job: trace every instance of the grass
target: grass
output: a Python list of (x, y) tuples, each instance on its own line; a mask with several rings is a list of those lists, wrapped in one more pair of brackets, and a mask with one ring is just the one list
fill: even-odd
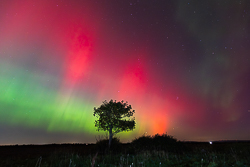
[[(214, 143), (211, 145), (208, 143), (189, 143), (179, 142), (168, 136), (143, 136), (143, 138), (136, 139), (130, 143), (124, 144), (119, 143), (119, 139), (115, 139), (113, 145), (110, 149), (106, 149), (107, 145), (107, 141), (103, 140), (98, 142), (94, 145), (71, 144), (43, 146), (16, 146), (0, 147), (0, 166), (7, 167), (81, 167), (85, 166), (114, 167), (161, 167), (165, 166), (178, 167), (214, 167), (239, 166), (245, 167), (250, 166), (250, 142)], [(11, 149), (11, 152), (5, 152)]]
[[(187, 153), (179, 154), (174, 154), (163, 151), (145, 151), (134, 155), (126, 154), (128, 155), (123, 154), (115, 155), (111, 154), (97, 156), (95, 160), (95, 166), (104, 167), (119, 167), (131, 167), (129, 166), (137, 167), (150, 166), (150, 167), (173, 166), (179, 166), (177, 167), (186, 166), (212, 167), (219, 166), (250, 166), (250, 161), (249, 157), (235, 154), (218, 153), (214, 152), (203, 154), (194, 153), (192, 154)], [(13, 160), (1, 161), (1, 166), (9, 167), (13, 166), (38, 167), (69, 167), (86, 166), (90, 166), (93, 159), (94, 155), (83, 156), (76, 154), (66, 154), (64, 155), (52, 155), (49, 157), (44, 157), (46, 158), (39, 157), (36, 159), (24, 159), (26, 160), (19, 159)], [(237, 155), (237, 159), (233, 158)]]

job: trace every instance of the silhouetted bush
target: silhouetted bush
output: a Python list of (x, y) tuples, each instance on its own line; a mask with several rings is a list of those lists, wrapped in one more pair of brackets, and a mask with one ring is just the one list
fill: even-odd
[(131, 142), (131, 146), (137, 151), (141, 150), (140, 151), (150, 150), (152, 149), (153, 141), (151, 136), (146, 136), (144, 135), (140, 137), (135, 139)]
[(99, 153), (105, 153), (109, 152), (109, 151), (113, 153), (117, 153), (121, 151), (122, 147), (122, 143), (121, 143), (119, 138), (115, 137), (112, 140), (110, 149), (109, 147), (109, 139), (103, 139), (96, 142), (96, 147)]
[(182, 149), (182, 145), (181, 143), (177, 141), (177, 139), (170, 135), (165, 134), (161, 135), (157, 134), (153, 136), (144, 136), (137, 138), (131, 142), (132, 146), (136, 151), (142, 151), (149, 150), (147, 151), (158, 150), (171, 151), (171, 152), (175, 151), (175, 152)]
[(153, 142), (155, 147), (157, 150), (161, 150), (173, 152), (182, 152), (185, 148), (185, 147), (182, 142), (178, 141), (177, 140), (177, 139), (170, 135), (165, 134), (161, 135), (157, 134), (153, 137)]

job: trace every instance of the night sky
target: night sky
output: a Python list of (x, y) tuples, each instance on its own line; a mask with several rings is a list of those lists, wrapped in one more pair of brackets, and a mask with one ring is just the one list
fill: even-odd
[(166, 133), (184, 141), (236, 140), (250, 140), (250, 9), (250, 2), (246, 0), (211, 0), (207, 1), (189, 0), (51, 0), (1, 0), (0, 5), (0, 144), (34, 144), (57, 143), (93, 143), (107, 133), (95, 131), (94, 123), (93, 108), (101, 105), (104, 100), (127, 101), (135, 111), (136, 126), (135, 131), (117, 134), (123, 142), (128, 142), (144, 134), (150, 135)]

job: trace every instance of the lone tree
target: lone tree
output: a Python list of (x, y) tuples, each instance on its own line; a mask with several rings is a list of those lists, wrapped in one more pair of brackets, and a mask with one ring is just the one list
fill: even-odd
[(102, 105), (98, 108), (94, 107), (94, 114), (92, 114), (98, 118), (95, 122), (95, 127), (99, 128), (96, 130), (101, 130), (108, 131), (109, 133), (109, 147), (111, 146), (111, 142), (114, 135), (120, 132), (125, 131), (133, 130), (135, 127), (135, 118), (129, 119), (135, 112), (130, 105), (126, 104), (129, 102), (124, 103), (124, 101), (119, 102), (113, 101), (112, 99), (108, 102), (105, 100)]

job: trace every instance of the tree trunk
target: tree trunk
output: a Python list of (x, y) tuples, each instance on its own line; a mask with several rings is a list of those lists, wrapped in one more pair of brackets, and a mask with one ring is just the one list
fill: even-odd
[(113, 137), (112, 130), (113, 126), (111, 124), (109, 127), (109, 147), (110, 149), (112, 138)]

